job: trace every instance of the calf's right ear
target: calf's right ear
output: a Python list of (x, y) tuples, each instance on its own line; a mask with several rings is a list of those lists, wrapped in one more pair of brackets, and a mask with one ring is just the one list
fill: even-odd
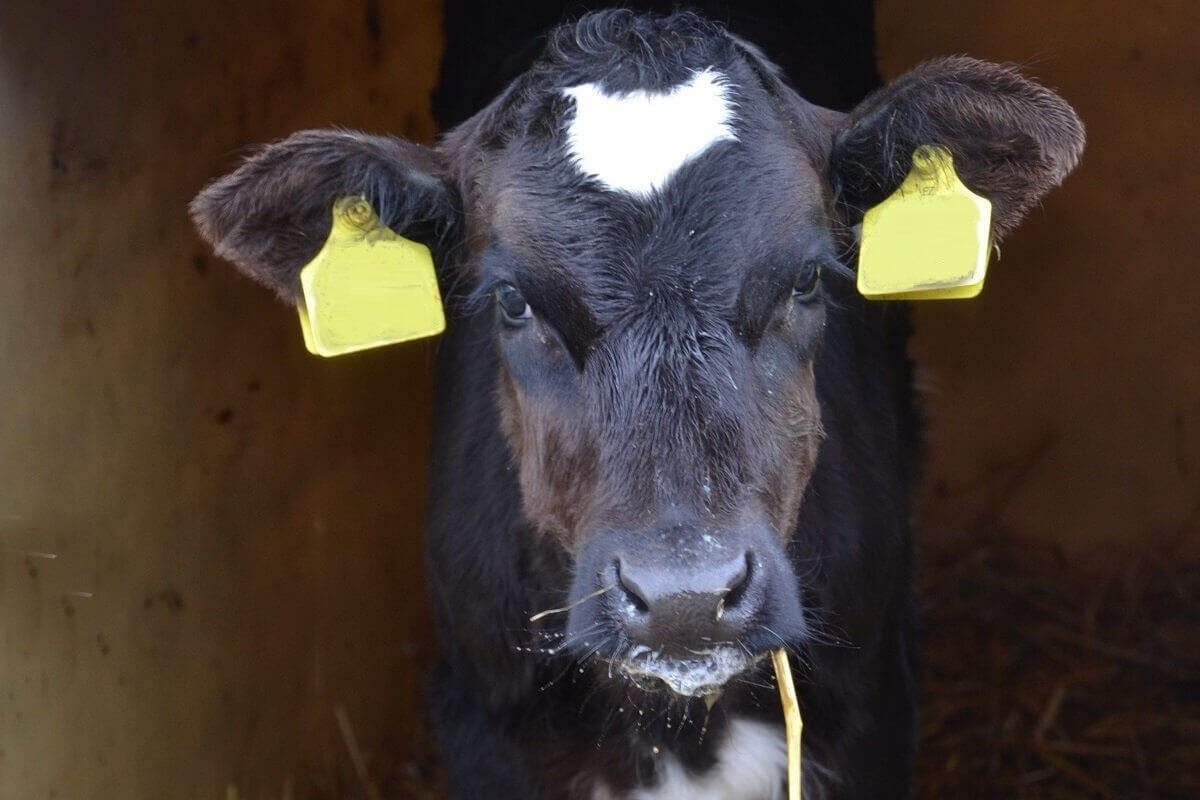
[(284, 301), (293, 302), (300, 296), (299, 271), (316, 256), (330, 233), (334, 201), (345, 196), (365, 196), (377, 213), (381, 223), (403, 236), (429, 246), (436, 258), (445, 252), (456, 229), (461, 207), (456, 191), (444, 179), (444, 171), (434, 151), (398, 138), (338, 129), (305, 130), (260, 150), (232, 173), (209, 184), (190, 204), (191, 215), (201, 235), (211, 244), (218, 255), (234, 263), (246, 274), (275, 291)]

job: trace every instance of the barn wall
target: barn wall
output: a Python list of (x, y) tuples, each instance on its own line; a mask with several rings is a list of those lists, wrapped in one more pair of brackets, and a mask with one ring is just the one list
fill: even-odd
[(1004, 245), (978, 301), (922, 304), (917, 310), (914, 349), (923, 368), (931, 454), (922, 507), (924, 537), (931, 543), (991, 529), (1058, 545), (1080, 560), (1107, 559), (1124, 550), (1154, 547), (1171, 554), (1179, 543), (1196, 551), (1200, 503), (1200, 276), (1194, 255), (1200, 170), (1194, 133), (1200, 126), (1199, 5), (1189, 0), (1095, 4), (1083, 0), (986, 2), (878, 0), (877, 15), (881, 72), (888, 79), (927, 57), (958, 53), (1015, 63), (1060, 91), (1075, 105), (1088, 127), (1089, 145), (1081, 167)]
[(186, 220), (185, 203), (205, 181), (232, 165), (242, 146), (330, 122), (431, 137), (428, 103), (440, 47), (439, 18), (434, 0), (389, 3), (304, 0), (88, 3), (7, 3), (0, 26), (0, 139), (6, 190), (0, 198), (0, 454), (0, 798), (217, 798), (232, 784), (242, 797), (266, 797), (352, 779), (333, 709), (340, 703), (367, 754), (402, 758), (416, 747), (418, 677), (430, 638), (420, 573), (419, 525), (428, 423), (429, 347), (418, 345), (327, 363), (304, 353), (294, 314), (208, 255)]

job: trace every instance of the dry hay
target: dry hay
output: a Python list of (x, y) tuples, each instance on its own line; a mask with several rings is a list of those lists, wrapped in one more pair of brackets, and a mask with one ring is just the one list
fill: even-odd
[(1000, 540), (954, 552), (927, 552), (922, 595), (924, 604), (922, 739), (916, 786), (918, 798), (1018, 798), (1068, 800), (1079, 798), (1200, 798), (1200, 564), (1180, 565), (1145, 554), (1106, 574), (1081, 574), (1053, 549)]

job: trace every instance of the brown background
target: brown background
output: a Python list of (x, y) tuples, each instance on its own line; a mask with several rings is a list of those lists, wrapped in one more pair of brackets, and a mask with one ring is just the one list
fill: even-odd
[[(304, 353), (293, 314), (206, 253), (185, 220), (184, 204), (204, 181), (233, 164), (242, 147), (308, 126), (337, 124), (432, 137), (428, 106), (440, 44), (436, 0), (382, 3), (375, 41), (364, 5), (315, 0), (165, 4), (141, 0), (109, 5), (80, 2), (9, 4), (0, 17), (0, 150), (7, 179), (0, 209), (0, 798), (215, 798), (234, 785), (242, 797), (277, 797), (352, 775), (333, 709), (341, 704), (367, 755), (405, 758), (419, 752), (419, 674), (431, 651), (419, 550), (431, 346), (413, 345), (327, 362)], [(922, 501), (924, 541), (951, 541), (983, 514), (1019, 537), (1058, 543), (1070, 558), (1102, 568), (1133, 549), (1194, 550), (1200, 495), (1199, 273), (1191, 253), (1197, 219), (1200, 7), (1190, 0), (1143, 3), (879, 1), (881, 71), (891, 77), (926, 56), (960, 52), (1017, 63), (1067, 95), (1090, 126), (1084, 166), (1005, 245), (981, 300), (920, 307), (915, 341), (930, 420), (930, 465)]]

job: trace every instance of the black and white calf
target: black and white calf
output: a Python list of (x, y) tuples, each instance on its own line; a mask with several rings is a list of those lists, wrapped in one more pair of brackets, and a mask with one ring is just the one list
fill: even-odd
[(1063, 100), (1008, 68), (960, 57), (930, 62), (892, 82), (846, 115), (811, 105), (795, 93), (753, 47), (690, 13), (655, 18), (619, 11), (594, 14), (552, 33), (542, 57), (492, 103), (429, 149), (396, 139), (337, 130), (304, 132), (270, 146), (203, 192), (191, 207), (200, 230), (223, 255), (288, 299), (298, 294), (297, 273), (324, 242), (335, 197), (364, 194), (394, 230), (432, 246), (451, 318), (440, 349), (427, 547), (429, 580), (444, 653), (430, 692), (438, 734), (456, 797), (762, 800), (783, 796), (786, 760), (781, 713), (766, 653), (782, 645), (791, 651), (805, 719), (805, 791), (808, 798), (905, 797), (915, 736), (912, 563), (908, 523), (917, 438), (901, 306), (863, 301), (854, 290), (855, 232), (863, 212), (900, 184), (917, 145), (942, 144), (952, 152), (964, 182), (994, 203), (993, 238), (1000, 237), (1077, 163), (1084, 142), (1081, 124)]

